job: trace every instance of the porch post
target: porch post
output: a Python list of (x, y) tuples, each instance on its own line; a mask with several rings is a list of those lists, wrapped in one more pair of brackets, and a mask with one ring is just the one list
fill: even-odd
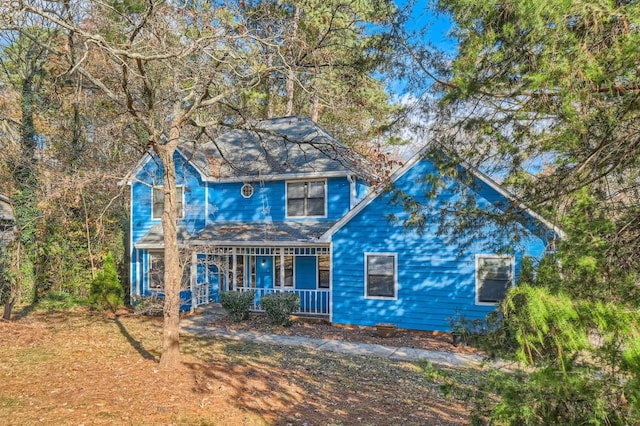
[(284, 248), (280, 248), (280, 290), (283, 291), (285, 287), (285, 274), (284, 253)]
[(197, 295), (196, 291), (197, 277), (197, 254), (194, 249), (191, 254), (190, 277), (191, 299), (191, 312), (193, 313), (197, 307)]
[(236, 274), (237, 266), (236, 249), (235, 246), (232, 250), (232, 286), (235, 291), (237, 291), (238, 290), (237, 285), (237, 279)]

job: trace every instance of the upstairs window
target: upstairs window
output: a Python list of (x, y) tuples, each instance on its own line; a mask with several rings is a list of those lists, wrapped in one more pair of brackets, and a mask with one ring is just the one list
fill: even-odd
[(394, 253), (365, 253), (365, 273), (366, 281), (365, 296), (368, 298), (385, 299), (397, 299), (397, 255)]
[(287, 182), (287, 217), (320, 217), (325, 216), (326, 195), (325, 185), (325, 181), (310, 181), (306, 182)]
[[(153, 188), (152, 202), (153, 204), (152, 219), (161, 219), (164, 209), (164, 194), (162, 186), (157, 186)], [(178, 215), (179, 219), (183, 218), (183, 206), (184, 186), (176, 186), (176, 208)]]
[(476, 255), (476, 302), (479, 304), (490, 304), (494, 305), (503, 300), (509, 287), (513, 285), (514, 258), (511, 256), (489, 255)]

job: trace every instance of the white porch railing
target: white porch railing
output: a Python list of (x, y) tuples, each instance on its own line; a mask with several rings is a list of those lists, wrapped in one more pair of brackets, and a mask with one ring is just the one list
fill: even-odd
[(300, 299), (300, 307), (295, 313), (299, 314), (318, 315), (329, 315), (329, 289), (317, 289), (313, 290), (309, 289), (277, 288), (257, 288), (253, 289), (243, 288), (238, 288), (239, 291), (255, 290), (255, 296), (254, 303), (251, 310), (259, 312), (264, 312), (264, 308), (260, 305), (260, 300), (265, 296), (273, 293), (292, 292), (298, 295)]

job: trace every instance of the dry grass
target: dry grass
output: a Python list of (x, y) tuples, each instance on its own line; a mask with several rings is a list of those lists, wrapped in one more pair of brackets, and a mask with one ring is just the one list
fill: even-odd
[(461, 403), (444, 398), (436, 384), (428, 380), (422, 369), (415, 365), (379, 359), (309, 351), (305, 349), (221, 341), (208, 338), (187, 336), (182, 339), (183, 362), (180, 370), (169, 373), (159, 372), (157, 362), (161, 340), (161, 322), (156, 318), (125, 316), (111, 318), (83, 310), (69, 312), (31, 313), (17, 322), (0, 322), (0, 418), (7, 424), (97, 425), (102, 424), (261, 425), (265, 424), (326, 425), (468, 424), (468, 415)]

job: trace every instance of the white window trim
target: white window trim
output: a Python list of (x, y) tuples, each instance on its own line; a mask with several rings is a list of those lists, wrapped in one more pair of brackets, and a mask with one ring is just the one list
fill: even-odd
[[(182, 210), (179, 213), (178, 220), (184, 219), (185, 215), (184, 216), (185, 206), (185, 185), (176, 185), (176, 189), (182, 188), (181, 195), (182, 200), (181, 201)], [(157, 188), (163, 188), (163, 185), (153, 185), (151, 192), (151, 220), (161, 220), (162, 216), (158, 217), (154, 217), (154, 190)]]
[(331, 256), (327, 255), (323, 255), (329, 258), (329, 270), (328, 268), (329, 276), (329, 280), (328, 287), (320, 287), (320, 259), (320, 255), (316, 256), (316, 289), (319, 290), (327, 290), (331, 288), (331, 271), (332, 273), (331, 266)]
[[(285, 217), (288, 219), (307, 219), (328, 218), (328, 186), (327, 179), (299, 179), (295, 180), (285, 181), (285, 195), (284, 199), (285, 205)], [(314, 182), (323, 182), (324, 186), (324, 215), (312, 216), (304, 215), (306, 216), (290, 216), (288, 210), (288, 185), (291, 183), (299, 183), (301, 182), (307, 183)]]
[[(284, 253), (280, 253), (280, 254), (273, 256), (273, 287), (279, 289), (295, 289), (296, 258), (296, 256), (292, 255), (284, 255)], [(284, 260), (285, 257), (292, 257), (292, 285), (287, 287), (284, 283), (285, 277), (284, 278), (285, 273)], [(277, 275), (280, 274), (282, 279), (281, 284), (277, 284)], [(276, 268), (276, 258), (278, 258), (280, 263), (278, 271)]]
[[(398, 278), (398, 256), (396, 252), (365, 252), (364, 255), (364, 299), (381, 300), (398, 300), (399, 287)], [(392, 256), (394, 259), (394, 297), (380, 296), (368, 296), (367, 291), (368, 279), (367, 256)]]
[(488, 258), (495, 259), (509, 259), (511, 268), (510, 275), (511, 273), (511, 287), (513, 287), (515, 283), (515, 257), (512, 255), (484, 254), (475, 254), (475, 304), (481, 306), (498, 306), (500, 302), (484, 302), (479, 300), (479, 289), (480, 279), (479, 275), (480, 269), (479, 267), (480, 259)]
[(157, 257), (161, 259), (164, 264), (164, 251), (149, 251), (147, 254), (147, 286), (146, 286), (149, 291), (153, 293), (164, 293), (164, 284), (162, 288), (155, 287), (151, 287), (151, 274), (152, 258)]

